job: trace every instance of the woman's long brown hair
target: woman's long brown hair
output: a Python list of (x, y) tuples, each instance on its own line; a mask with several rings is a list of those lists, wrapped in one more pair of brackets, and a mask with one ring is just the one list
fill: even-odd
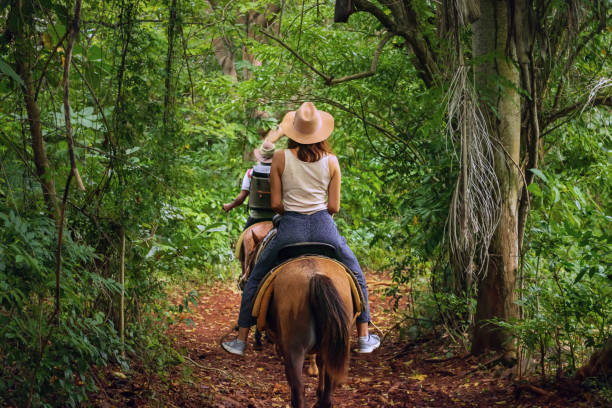
[(293, 149), (297, 148), (297, 155), (299, 160), (306, 162), (315, 162), (321, 159), (326, 154), (334, 154), (327, 140), (312, 144), (301, 144), (289, 138), (288, 145), (288, 149)]

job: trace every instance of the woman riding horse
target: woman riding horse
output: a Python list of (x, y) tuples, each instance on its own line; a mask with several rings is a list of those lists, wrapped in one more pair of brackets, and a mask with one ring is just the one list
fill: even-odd
[(378, 336), (369, 334), (368, 325), (370, 318), (367, 289), (364, 275), (356, 258), (339, 232), (331, 216), (339, 211), (340, 201), (341, 175), (337, 157), (333, 155), (326, 139), (331, 135), (334, 125), (334, 119), (329, 113), (317, 110), (311, 102), (304, 102), (297, 111), (287, 112), (281, 124), (284, 133), (289, 139), (288, 149), (276, 151), (273, 158), (270, 177), (272, 208), (282, 216), (276, 236), (263, 251), (248, 280), (243, 292), (238, 321), (239, 329), (238, 335), (234, 340), (221, 343), (224, 349), (233, 354), (244, 355), (250, 327), (256, 323), (251, 315), (253, 299), (261, 280), (271, 268), (277, 265), (279, 249), (288, 244), (302, 242), (321, 242), (331, 244), (336, 248), (337, 256), (355, 275), (363, 293), (365, 306), (364, 310), (357, 318), (359, 353), (370, 353), (381, 344)]

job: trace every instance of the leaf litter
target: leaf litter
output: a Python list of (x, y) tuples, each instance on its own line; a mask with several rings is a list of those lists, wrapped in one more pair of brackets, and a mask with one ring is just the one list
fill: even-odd
[[(115, 366), (101, 371), (100, 391), (92, 396), (93, 407), (123, 406), (135, 407), (238, 408), (290, 407), (290, 391), (284, 375), (284, 370), (273, 345), (263, 340), (263, 350), (255, 351), (252, 347), (252, 337), (245, 357), (233, 356), (222, 350), (219, 344), (225, 334), (231, 333), (238, 311), (241, 295), (231, 284), (218, 284), (204, 289), (191, 318), (195, 324), (176, 324), (168, 332), (177, 352), (184, 356), (183, 362), (171, 368), (162, 375), (133, 366), (124, 379), (116, 375), (121, 370)], [(334, 406), (340, 408), (375, 407), (527, 407), (531, 406), (552, 407), (591, 407), (588, 396), (577, 395), (572, 401), (561, 397), (553, 388), (544, 395), (536, 393), (515, 393), (515, 384), (511, 378), (498, 378), (493, 368), (484, 367), (488, 357), (475, 357), (438, 335), (416, 340), (413, 344), (401, 339), (394, 328), (400, 317), (391, 312), (394, 299), (381, 295), (380, 291), (390, 283), (388, 274), (367, 271), (366, 275), (371, 292), (370, 299), (373, 319), (385, 340), (379, 349), (371, 354), (352, 353), (348, 379), (335, 392), (333, 398)], [(303, 373), (307, 406), (312, 406), (316, 401), (317, 379), (307, 375), (307, 361)], [(352, 351), (356, 348), (356, 333), (353, 329)]]

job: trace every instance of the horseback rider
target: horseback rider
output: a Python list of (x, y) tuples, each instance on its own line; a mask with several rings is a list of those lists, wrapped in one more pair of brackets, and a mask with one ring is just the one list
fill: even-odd
[(245, 230), (252, 225), (261, 221), (272, 220), (274, 213), (269, 206), (269, 203), (259, 205), (255, 204), (257, 198), (256, 194), (250, 194), (253, 178), (258, 178), (269, 179), (271, 166), (275, 145), (271, 142), (267, 140), (263, 142), (260, 148), (254, 150), (253, 152), (258, 161), (255, 166), (247, 170), (243, 178), (240, 192), (236, 198), (230, 203), (223, 204), (223, 210), (227, 212), (240, 205), (244, 202), (247, 196), (249, 196), (249, 216), (244, 227)]
[(380, 338), (367, 332), (370, 319), (367, 288), (364, 275), (356, 258), (339, 232), (331, 216), (339, 211), (340, 200), (341, 174), (337, 157), (333, 154), (326, 140), (331, 135), (334, 125), (334, 119), (329, 113), (317, 110), (312, 103), (306, 102), (296, 111), (287, 112), (281, 124), (283, 133), (289, 137), (288, 149), (276, 151), (273, 157), (270, 174), (271, 194), (271, 203), (273, 210), (282, 215), (276, 236), (263, 251), (248, 280), (243, 292), (238, 321), (239, 329), (238, 335), (234, 340), (221, 343), (224, 349), (232, 354), (244, 355), (249, 328), (256, 323), (251, 315), (253, 298), (262, 279), (278, 262), (277, 256), (280, 248), (288, 244), (300, 242), (321, 242), (333, 245), (336, 249), (338, 258), (354, 273), (363, 293), (365, 306), (364, 310), (357, 318), (357, 328), (359, 339), (359, 353), (370, 353), (380, 345)]

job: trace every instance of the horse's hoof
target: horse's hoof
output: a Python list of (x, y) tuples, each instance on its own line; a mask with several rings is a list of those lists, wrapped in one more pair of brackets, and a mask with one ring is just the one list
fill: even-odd
[(307, 369), (307, 374), (312, 377), (314, 377), (318, 376), (319, 372), (318, 373), (318, 369), (315, 364), (315, 366), (310, 365)]

